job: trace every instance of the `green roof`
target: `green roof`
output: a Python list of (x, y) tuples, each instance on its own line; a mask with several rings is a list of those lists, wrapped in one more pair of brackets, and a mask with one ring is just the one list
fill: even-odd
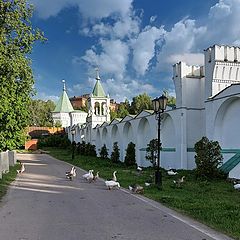
[(99, 79), (97, 79), (97, 80), (92, 93), (93, 95), (93, 97), (106, 97), (106, 95), (102, 86)]
[(65, 90), (64, 88), (63, 93), (58, 102), (53, 112), (63, 112), (67, 113), (75, 111), (74, 110), (71, 103)]

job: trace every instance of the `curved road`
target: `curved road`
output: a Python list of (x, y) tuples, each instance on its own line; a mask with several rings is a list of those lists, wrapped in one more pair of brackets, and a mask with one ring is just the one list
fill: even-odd
[(126, 189), (108, 191), (101, 180), (90, 184), (84, 181), (81, 177), (85, 172), (77, 167), (77, 177), (72, 181), (65, 179), (65, 171), (70, 170), (70, 165), (61, 161), (55, 159), (45, 154), (19, 154), (18, 159), (25, 163), (26, 170), (23, 174), (19, 174), (17, 178), (10, 187), (7, 195), (0, 204), (0, 240), (114, 240), (196, 240), (231, 240), (228, 237), (218, 233), (200, 224), (180, 215), (173, 211), (166, 208), (161, 205), (142, 196), (130, 194)]

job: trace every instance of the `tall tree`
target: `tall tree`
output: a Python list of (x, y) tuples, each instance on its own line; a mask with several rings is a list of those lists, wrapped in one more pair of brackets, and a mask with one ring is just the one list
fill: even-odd
[(33, 11), (33, 7), (28, 4), (26, 0), (12, 0), (10, 1), (0, 1), (0, 90), (1, 94), (0, 103), (0, 150), (13, 149), (22, 145), (25, 139), (24, 129), (28, 125), (29, 113), (29, 107), (33, 93), (33, 85), (34, 81), (29, 56), (31, 52), (33, 43), (37, 40), (44, 40), (43, 34), (37, 29), (33, 29), (30, 21)]
[(34, 126), (47, 126), (52, 127), (53, 125), (53, 121), (51, 111), (53, 111), (55, 107), (55, 106), (54, 102), (50, 100), (46, 101), (40, 100), (32, 100), (30, 106), (30, 116), (29, 125)]
[(151, 97), (145, 93), (144, 93), (142, 94), (141, 94), (133, 98), (133, 100), (131, 104), (130, 111), (131, 114), (136, 114), (142, 111), (142, 110), (153, 109)]

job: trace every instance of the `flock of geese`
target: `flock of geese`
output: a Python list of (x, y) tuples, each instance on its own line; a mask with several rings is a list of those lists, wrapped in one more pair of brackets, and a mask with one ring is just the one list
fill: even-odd
[[(105, 184), (108, 189), (110, 190), (114, 188), (120, 189), (120, 184), (117, 180), (116, 173), (118, 172), (114, 170), (113, 174), (112, 179), (109, 179), (105, 180)], [(99, 177), (99, 172), (96, 172), (95, 176), (94, 174), (94, 170), (90, 169), (87, 174), (82, 175), (83, 178), (90, 183), (96, 181)], [(144, 188), (138, 184), (134, 184), (129, 186), (129, 190), (133, 192), (134, 193), (138, 193), (143, 194), (144, 192)], [(72, 181), (75, 176), (76, 178), (76, 169), (73, 165), (70, 170), (71, 171), (66, 171), (66, 178)], [(185, 180), (185, 176), (183, 176), (177, 180), (173, 180), (173, 184), (178, 187), (182, 187), (181, 186)], [(169, 169), (166, 173), (170, 176), (174, 176), (178, 174), (178, 172), (173, 169)], [(20, 162), (20, 166), (21, 166), (19, 170), (17, 170), (17, 173), (21, 174), (25, 171), (25, 167), (24, 163)], [(240, 183), (235, 181), (233, 186), (235, 190), (240, 190)], [(142, 171), (142, 167), (137, 167), (137, 171), (140, 172)], [(150, 183), (145, 182), (145, 186), (150, 186)]]
[[(114, 188), (116, 188), (120, 189), (120, 185), (118, 181), (117, 182), (117, 178), (116, 175), (117, 171), (115, 171), (114, 170), (112, 179), (109, 179), (105, 181), (105, 183), (106, 187), (110, 190)], [(89, 183), (94, 182), (99, 178), (99, 172), (96, 173), (96, 175), (93, 174), (94, 170), (89, 170), (88, 173), (87, 173), (81, 176), (85, 179), (85, 180), (89, 182)]]

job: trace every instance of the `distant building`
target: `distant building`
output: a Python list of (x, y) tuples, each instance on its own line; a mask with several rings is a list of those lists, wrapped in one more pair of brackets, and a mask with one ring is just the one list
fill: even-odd
[(116, 112), (117, 111), (119, 107), (119, 103), (115, 103), (117, 102), (113, 99), (110, 99), (110, 109), (112, 112)]
[(74, 109), (79, 109), (83, 107), (86, 107), (87, 105), (87, 100), (89, 96), (89, 94), (85, 94), (81, 96), (77, 96), (76, 98), (76, 96), (69, 98), (70, 101)]

